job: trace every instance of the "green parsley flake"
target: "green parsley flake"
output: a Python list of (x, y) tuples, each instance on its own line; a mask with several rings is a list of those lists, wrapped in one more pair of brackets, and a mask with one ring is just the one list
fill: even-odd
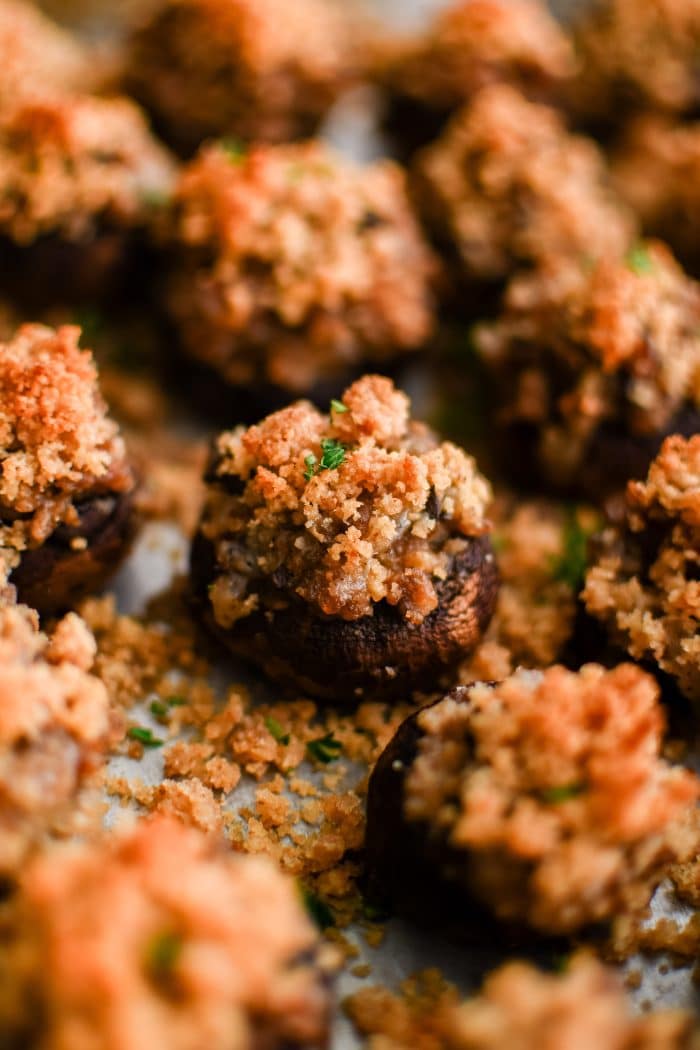
[(644, 276), (653, 273), (655, 268), (653, 259), (647, 247), (643, 244), (638, 244), (631, 249), (628, 253), (625, 260), (629, 269), (639, 276)]
[(591, 533), (580, 522), (575, 510), (570, 516), (565, 530), (562, 555), (553, 562), (552, 571), (553, 577), (556, 581), (566, 583), (577, 595), (583, 586), (587, 564), (588, 539)]
[(154, 936), (147, 949), (146, 962), (147, 968), (152, 977), (159, 981), (170, 979), (183, 947), (183, 942), (181, 936), (171, 931), (165, 931)]
[(549, 788), (543, 789), (539, 792), (539, 796), (543, 802), (550, 804), (558, 804), (579, 797), (585, 790), (585, 784), (579, 782), (571, 784), (556, 786)]
[(151, 729), (145, 727), (133, 726), (127, 730), (127, 737), (139, 742), (145, 747), (157, 748), (163, 746), (164, 741), (153, 736)]
[(290, 741), (290, 734), (285, 732), (282, 726), (275, 718), (270, 716), (265, 718), (264, 723), (268, 731), (275, 740), (284, 746), (288, 745)]
[(328, 764), (338, 758), (342, 752), (342, 744), (334, 736), (331, 732), (320, 738), (308, 741), (306, 746), (308, 754), (318, 761), (324, 764)]
[(346, 405), (342, 402), (336, 399), (332, 399), (330, 403), (331, 413), (342, 414), (347, 413), (348, 409)]
[(304, 473), (304, 477), (307, 482), (316, 474), (317, 458), (313, 453), (306, 456), (304, 461), (306, 469)]
[(310, 917), (321, 931), (336, 925), (335, 918), (331, 910), (327, 904), (302, 883), (298, 883), (303, 903)]
[(246, 153), (245, 147), (241, 141), (233, 137), (224, 137), (218, 141), (221, 149), (232, 163), (241, 164), (245, 157)]
[(186, 706), (187, 702), (186, 698), (178, 695), (174, 695), (166, 698), (166, 702), (169, 707), (173, 707)]
[(322, 438), (321, 443), (322, 455), (320, 463), (314, 454), (307, 455), (304, 461), (306, 469), (304, 473), (305, 480), (309, 481), (316, 475), (324, 470), (337, 469), (345, 460), (346, 448), (341, 442), (331, 438)]
[(169, 712), (169, 708), (166, 702), (155, 700), (150, 705), (150, 712), (157, 718), (163, 718), (167, 716)]

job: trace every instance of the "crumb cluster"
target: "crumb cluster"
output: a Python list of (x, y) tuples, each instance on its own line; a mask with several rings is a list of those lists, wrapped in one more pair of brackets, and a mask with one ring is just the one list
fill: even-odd
[(682, 692), (692, 699), (700, 699), (700, 484), (700, 435), (686, 441), (678, 436), (668, 438), (650, 468), (647, 480), (628, 483), (625, 506), (625, 521), (621, 528), (609, 528), (602, 536), (595, 561), (588, 572), (583, 596), (588, 612), (603, 622), (614, 641), (636, 659), (646, 661), (673, 676)]
[(168, 817), (140, 821), (132, 830), (115, 832), (101, 844), (66, 847), (38, 858), (23, 871), (18, 892), (8, 919), (10, 947), (3, 955), (2, 1024), (11, 1037), (54, 1050), (67, 1047), (108, 1047), (129, 1050), (144, 1046), (197, 1050), (204, 1044), (217, 1050), (246, 1050), (253, 1046), (316, 1048), (325, 1044), (328, 1021), (328, 982), (319, 959), (317, 936), (292, 882), (285, 879), (269, 860), (236, 857), (214, 841)]
[(457, 113), (439, 140), (418, 154), (413, 183), (418, 206), (437, 241), (453, 254), (459, 271), (466, 281), (502, 281), (514, 268), (533, 265), (550, 256), (596, 257), (605, 253), (622, 254), (634, 234), (634, 221), (609, 187), (602, 153), (591, 140), (568, 133), (560, 115), (551, 108), (530, 102), (508, 85), (495, 85), (478, 92), (471, 104)]
[(231, 384), (270, 383), (292, 392), (306, 392), (321, 380), (341, 374), (367, 361), (380, 362), (424, 345), (433, 330), (431, 282), (435, 264), (410, 210), (400, 169), (388, 161), (361, 167), (339, 157), (317, 141), (298, 145), (253, 148), (245, 154), (220, 144), (206, 148), (183, 172), (164, 223), (163, 235), (170, 249), (170, 270), (165, 289), (165, 302), (187, 352), (219, 371)]
[(502, 920), (524, 922), (543, 932), (563, 933), (609, 919), (620, 910), (644, 907), (669, 862), (690, 858), (698, 845), (697, 831), (691, 819), (699, 783), (687, 769), (670, 767), (660, 756), (664, 719), (655, 681), (630, 664), (608, 671), (590, 664), (576, 674), (556, 666), (541, 672), (519, 672), (496, 686), (478, 684), (427, 709), (417, 716), (421, 735), (418, 754), (405, 779), (404, 811), (407, 821), (433, 827), (443, 839), (464, 884)]

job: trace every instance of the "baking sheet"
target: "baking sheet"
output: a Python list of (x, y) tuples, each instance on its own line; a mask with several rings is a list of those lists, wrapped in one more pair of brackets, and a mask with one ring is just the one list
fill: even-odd
[[(367, 962), (372, 972), (366, 980), (353, 977), (346, 968), (338, 982), (338, 1001), (367, 984), (383, 983), (395, 989), (403, 979), (424, 968), (437, 967), (466, 994), (478, 986), (485, 973), (506, 958), (495, 944), (490, 951), (476, 953), (416, 929), (397, 918), (387, 923), (385, 941), (377, 948), (368, 947), (360, 929), (344, 931), (359, 951), (351, 966)], [(114, 585), (119, 610), (133, 615), (142, 612), (147, 601), (167, 587), (174, 575), (186, 571), (187, 541), (174, 525), (150, 524), (146, 528)], [(661, 955), (653, 959), (631, 958), (627, 967), (642, 972), (641, 984), (630, 994), (639, 1009), (664, 1006), (700, 1006), (689, 968), (676, 969)], [(365, 160), (381, 153), (381, 142), (373, 122), (374, 96), (364, 88), (353, 93), (340, 104), (329, 120), (325, 135), (337, 146)], [(419, 25), (438, 4), (435, 0), (375, 0), (376, 10), (389, 21), (404, 28)], [(109, 774), (154, 784), (162, 778), (162, 752), (148, 750), (140, 762), (118, 755), (109, 762)], [(667, 886), (662, 886), (653, 901), (654, 916), (670, 915), (683, 924), (691, 909), (677, 906)], [(361, 1044), (342, 1012), (338, 1009), (332, 1044), (333, 1050), (351, 1050)], [(264, 684), (245, 667), (229, 663), (217, 672), (233, 683), (255, 683), (257, 695), (264, 695)], [(253, 792), (258, 783), (245, 776), (227, 801), (234, 810), (254, 803)], [(431, 399), (421, 369), (409, 381), (418, 416)], [(148, 709), (150, 697), (132, 711), (135, 722), (159, 730)], [(115, 819), (120, 806), (114, 805), (107, 816), (108, 824)], [(563, 0), (557, 6), (560, 13), (573, 5)], [(303, 774), (312, 780), (317, 774), (310, 769)], [(349, 769), (349, 781), (360, 772)]]

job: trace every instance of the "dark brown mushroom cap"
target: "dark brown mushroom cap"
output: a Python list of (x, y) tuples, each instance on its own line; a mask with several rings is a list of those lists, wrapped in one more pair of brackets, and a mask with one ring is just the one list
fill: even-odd
[(395, 607), (382, 600), (375, 605), (373, 615), (350, 621), (317, 613), (300, 599), (271, 584), (262, 610), (237, 621), (228, 631), (221, 628), (214, 620), (207, 594), (208, 586), (215, 576), (214, 546), (199, 532), (193, 544), (191, 560), (193, 599), (203, 621), (230, 651), (261, 667), (269, 677), (290, 683), (316, 697), (336, 701), (357, 701), (365, 695), (390, 697), (418, 687), (435, 687), (440, 675), (452, 667), (477, 645), (494, 612), (498, 587), (498, 573), (490, 541), (486, 536), (466, 540), (463, 550), (455, 556), (452, 574), (436, 584), (438, 607), (418, 625), (407, 622)]
[[(79, 599), (103, 586), (116, 570), (128, 551), (136, 532), (137, 522), (134, 512), (134, 490), (124, 493), (97, 496), (84, 501), (76, 507), (80, 523), (73, 527), (60, 526), (41, 546), (24, 551), (9, 580), (17, 589), (19, 600), (36, 609), (43, 615), (54, 614), (74, 607)], [(76, 540), (87, 540), (87, 545), (81, 550), (70, 545)]]

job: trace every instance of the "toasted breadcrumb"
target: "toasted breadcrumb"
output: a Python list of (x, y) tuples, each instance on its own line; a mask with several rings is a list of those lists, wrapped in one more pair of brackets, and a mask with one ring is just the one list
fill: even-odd
[(431, 283), (436, 265), (410, 210), (400, 169), (387, 160), (360, 168), (316, 141), (297, 145), (254, 148), (234, 157), (220, 144), (205, 148), (183, 172), (161, 230), (172, 261), (164, 298), (188, 353), (217, 369), (231, 384), (271, 383), (293, 392), (307, 392), (315, 383), (365, 361), (381, 361), (422, 346), (433, 330)]
[(257, 1045), (319, 1047), (325, 1043), (328, 1017), (328, 993), (325, 974), (318, 961), (316, 935), (291, 882), (284, 879), (267, 860), (236, 857), (221, 850), (211, 840), (171, 819), (160, 817), (140, 822), (131, 831), (114, 833), (101, 844), (69, 847), (39, 857), (24, 871), (8, 922), (13, 940), (4, 958), (3, 990), (0, 1002), (4, 1031), (51, 1050), (102, 1048), (132, 1050), (145, 1046), (167, 1046), (177, 1050), (198, 1050), (204, 1045), (220, 1050), (247, 1050)]
[(604, 623), (615, 642), (622, 645), (635, 659), (650, 661), (675, 679), (682, 692), (692, 699), (700, 699), (700, 458), (700, 434), (687, 441), (677, 436), (668, 438), (652, 464), (646, 482), (630, 482), (627, 490), (624, 528), (607, 529), (600, 542), (599, 555), (587, 574), (583, 597), (588, 611)]
[(27, 246), (43, 235), (57, 233), (69, 241), (88, 240), (103, 228), (131, 228), (145, 223), (153, 198), (168, 196), (174, 171), (166, 151), (151, 137), (145, 121), (136, 104), (125, 98), (98, 99), (85, 95), (76, 96), (59, 94), (24, 101), (0, 119), (0, 233), (19, 244)]
[(700, 406), (700, 286), (685, 275), (666, 247), (657, 241), (639, 245), (624, 259), (606, 258), (591, 267), (578, 260), (552, 260), (534, 273), (515, 278), (508, 289), (502, 318), (477, 330), (474, 341), (497, 383), (501, 425), (525, 425), (535, 432), (535, 457), (539, 468), (551, 485), (569, 487), (585, 465), (594, 440), (602, 424), (641, 441), (669, 426), (675, 414), (688, 405)]
[(184, 151), (192, 151), (203, 139), (224, 135), (262, 142), (282, 142), (310, 135), (352, 75), (356, 60), (350, 22), (339, 7), (316, 0), (169, 0), (159, 4), (134, 32), (129, 45), (126, 78), (128, 88), (150, 110), (167, 139)]
[(347, 1006), (351, 1017), (362, 1033), (371, 1036), (368, 1046), (375, 1050), (501, 1050), (508, 1045), (523, 1050), (585, 1050), (596, 1046), (602, 1050), (677, 1050), (690, 1047), (693, 1028), (692, 1016), (682, 1011), (666, 1011), (635, 1019), (616, 974), (582, 951), (573, 956), (564, 974), (547, 974), (524, 962), (510, 962), (488, 976), (479, 995), (459, 1003), (455, 988), (445, 987), (430, 973), (420, 981), (407, 982), (402, 998), (380, 988), (363, 990), (352, 997)]
[(700, 784), (690, 771), (668, 765), (660, 756), (664, 718), (655, 681), (632, 665), (621, 665), (610, 672), (590, 664), (576, 674), (556, 666), (542, 672), (519, 672), (496, 686), (477, 685), (422, 712), (417, 721), (423, 732), (417, 757), (406, 778), (404, 811), (408, 821), (435, 824), (452, 853), (460, 857), (467, 887), (490, 906), (500, 919), (527, 923), (542, 931), (564, 933), (611, 918), (618, 911), (643, 907), (670, 862), (688, 859), (699, 846), (698, 829), (691, 819)]
[(67, 326), (55, 330), (39, 325), (24, 325), (10, 341), (0, 344), (0, 384), (3, 394), (0, 406), (0, 518), (3, 522), (0, 533), (6, 546), (19, 548), (43, 542), (61, 522), (72, 524), (75, 520), (75, 502), (96, 494), (129, 492), (134, 483), (117, 425), (108, 417), (97, 386), (97, 373), (90, 351), (79, 349), (80, 328)]
[[(220, 570), (213, 580), (208, 595), (218, 624), (226, 628), (258, 607), (264, 582), (283, 573), (288, 589), (322, 612), (349, 620), (372, 614), (373, 604), (383, 600), (398, 606), (405, 619), (418, 624), (438, 605), (434, 579), (445, 579), (462, 538), (479, 535), (488, 528), (485, 514), (491, 491), (472, 459), (451, 443), (442, 443), (425, 427), (409, 420), (409, 400), (386, 378), (367, 375), (344, 393), (340, 412), (332, 407), (330, 419), (303, 401), (272, 415), (256, 426), (223, 434), (217, 441), (217, 454), (201, 527), (204, 537), (216, 544)], [(325, 443), (341, 450), (337, 466), (324, 467)], [(241, 494), (232, 494), (231, 483), (241, 485)]]
[(468, 101), (481, 87), (498, 82), (509, 83), (526, 93), (541, 97), (554, 93), (558, 84), (571, 76), (575, 68), (572, 48), (563, 31), (539, 0), (455, 0), (439, 13), (425, 32), (412, 39), (399, 41), (390, 48), (379, 71), (380, 82), (393, 94), (414, 99), (439, 112), (447, 112)]
[(471, 104), (456, 114), (440, 139), (417, 155), (414, 184), (418, 205), (437, 240), (453, 252), (463, 281), (503, 281), (514, 269), (536, 263), (549, 256), (597, 257), (605, 253), (622, 254), (634, 235), (634, 221), (609, 187), (602, 155), (592, 141), (568, 133), (560, 115), (553, 109), (529, 102), (508, 85), (495, 85), (479, 91)]
[(116, 721), (110, 714), (107, 693), (101, 681), (89, 672), (94, 656), (94, 641), (82, 619), (71, 613), (58, 623), (51, 637), (39, 631), (36, 613), (24, 606), (0, 606), (0, 871), (7, 872), (23, 857), (23, 853), (75, 805), (79, 792), (102, 763), (108, 746), (118, 732)]

